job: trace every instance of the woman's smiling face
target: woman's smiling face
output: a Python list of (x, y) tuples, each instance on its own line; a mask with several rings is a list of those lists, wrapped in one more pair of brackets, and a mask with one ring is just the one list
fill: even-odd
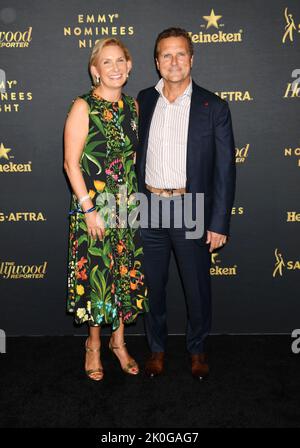
[(127, 61), (125, 55), (123, 51), (119, 46), (115, 45), (108, 45), (103, 48), (99, 54), (95, 64), (91, 68), (92, 72), (95, 77), (99, 76), (103, 87), (110, 88), (118, 88), (118, 89), (124, 85), (127, 79), (128, 74), (132, 66), (131, 61)]

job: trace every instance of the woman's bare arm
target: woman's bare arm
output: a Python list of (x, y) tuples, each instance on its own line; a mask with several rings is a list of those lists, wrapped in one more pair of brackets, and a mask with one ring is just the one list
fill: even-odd
[[(89, 129), (88, 105), (82, 98), (76, 98), (66, 120), (64, 132), (64, 168), (70, 182), (72, 189), (78, 200), (83, 197), (88, 195), (87, 188), (79, 164)], [(100, 220), (96, 211), (94, 211), (85, 215), (88, 233), (94, 238), (102, 239), (104, 232), (104, 228), (103, 221)], [(81, 205), (82, 210), (85, 211), (93, 207), (93, 203), (91, 199), (86, 199)]]

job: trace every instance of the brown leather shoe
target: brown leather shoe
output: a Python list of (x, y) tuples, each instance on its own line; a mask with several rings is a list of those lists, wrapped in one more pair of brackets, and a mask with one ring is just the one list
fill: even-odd
[(199, 354), (192, 354), (191, 357), (191, 364), (192, 376), (197, 379), (202, 380), (206, 378), (208, 376), (209, 372), (209, 366), (206, 361), (206, 357), (204, 352)]
[(161, 375), (164, 369), (164, 352), (153, 352), (150, 357), (146, 362), (145, 367), (145, 372), (147, 376), (153, 377), (159, 375)]

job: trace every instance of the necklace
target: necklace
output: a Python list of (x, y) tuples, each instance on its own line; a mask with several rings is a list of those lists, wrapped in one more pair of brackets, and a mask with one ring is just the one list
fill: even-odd
[(101, 101), (112, 102), (110, 103), (115, 103), (121, 100), (122, 96), (122, 93), (121, 95), (118, 99), (114, 101), (110, 101), (105, 99), (99, 95), (94, 91), (95, 89), (94, 87), (92, 90), (92, 96), (97, 99)]

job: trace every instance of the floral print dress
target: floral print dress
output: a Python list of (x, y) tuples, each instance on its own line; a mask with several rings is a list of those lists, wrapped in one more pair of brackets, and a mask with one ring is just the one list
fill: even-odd
[(138, 228), (124, 224), (124, 212), (134, 220), (137, 207), (133, 197), (137, 190), (137, 182), (134, 165), (134, 157), (137, 146), (137, 115), (135, 103), (132, 97), (123, 94), (119, 102), (111, 102), (95, 97), (92, 91), (80, 97), (86, 101), (89, 107), (89, 131), (80, 161), (80, 166), (90, 197), (105, 222), (105, 234), (103, 240), (95, 240), (88, 235), (84, 215), (74, 211), (80, 208), (76, 196), (72, 195), (70, 216), (67, 312), (74, 313), (75, 323), (80, 324), (85, 322), (92, 326), (111, 324), (114, 332), (119, 326), (121, 316), (125, 324), (133, 322), (139, 314), (148, 310), (147, 290), (143, 270), (143, 253)]

